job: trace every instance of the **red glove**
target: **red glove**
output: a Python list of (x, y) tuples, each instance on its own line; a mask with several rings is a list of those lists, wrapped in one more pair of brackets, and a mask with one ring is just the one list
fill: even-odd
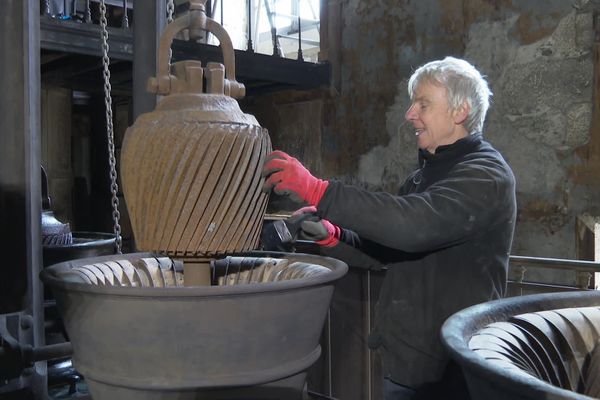
[(300, 202), (305, 202), (316, 207), (321, 199), (329, 183), (328, 181), (319, 179), (315, 177), (296, 159), (281, 151), (274, 151), (268, 155), (261, 175), (267, 178), (263, 186), (263, 191), (267, 192), (272, 189), (276, 194), (289, 196), (293, 201)]
[[(319, 245), (326, 247), (332, 247), (338, 244), (340, 240), (342, 229), (325, 219), (319, 219), (315, 214), (315, 219), (309, 219), (302, 222), (301, 225), (300, 238), (312, 240)], [(303, 207), (292, 214), (292, 217), (306, 213), (316, 213), (316, 207), (312, 206), (308, 207)]]

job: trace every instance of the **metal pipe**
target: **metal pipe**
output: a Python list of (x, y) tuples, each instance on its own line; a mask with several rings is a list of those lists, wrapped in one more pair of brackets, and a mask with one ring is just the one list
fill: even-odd
[(250, 52), (254, 52), (252, 42), (252, 21), (251, 17), (252, 5), (252, 0), (248, 0), (248, 25), (247, 23), (248, 30), (247, 51)]
[(71, 342), (65, 342), (56, 344), (41, 346), (32, 348), (32, 352), (31, 361), (33, 362), (49, 360), (62, 358), (70, 356), (72, 353), (72, 346)]
[[(34, 347), (29, 344), (19, 344), (13, 337), (11, 341), (15, 341), (15, 346), (4, 348), (0, 348), (0, 361), (5, 362), (12, 362), (11, 366), (15, 371), (20, 372), (24, 369), (30, 367), (36, 362), (64, 358), (70, 356), (72, 353), (72, 347), (71, 342), (67, 342), (49, 345)], [(7, 340), (12, 338), (4, 337)]]
[(600, 262), (579, 260), (563, 259), (516, 256), (511, 255), (509, 259), (511, 265), (522, 265), (533, 266), (542, 268), (557, 269), (565, 269), (577, 271), (594, 272), (600, 272)]

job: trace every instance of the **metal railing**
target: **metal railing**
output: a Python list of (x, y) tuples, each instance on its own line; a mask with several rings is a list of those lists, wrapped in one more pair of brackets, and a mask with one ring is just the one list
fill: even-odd
[[(207, 15), (221, 24), (229, 33), (236, 49), (305, 61), (317, 61), (320, 44), (320, 11), (315, 6), (314, 0), (237, 0), (237, 2), (224, 0), (207, 0)], [(43, 0), (40, 13), (47, 18), (98, 25), (95, 11), (100, 0)], [(129, 29), (134, 9), (134, 0), (104, 0), (113, 18), (108, 19), (108, 27)], [(188, 3), (181, 3), (175, 9), (175, 18), (188, 10)], [(206, 43), (218, 44), (215, 38), (205, 38)], [(244, 10), (240, 8), (244, 3)], [(245, 28), (240, 30), (240, 25)], [(239, 4), (238, 8), (233, 6)]]
[[(246, 21), (245, 40), (245, 49), (250, 52), (258, 52), (279, 57), (294, 58), (304, 62), (306, 50), (318, 51), (320, 43), (319, 37), (320, 27), (320, 11), (315, 7), (314, 0), (244, 0)], [(224, 9), (223, 4), (230, 4), (223, 0), (213, 0), (212, 7), (212, 14), (216, 20), (220, 20), (222, 25), (227, 29), (229, 24), (228, 14), (231, 10)], [(229, 34), (235, 36), (235, 31)], [(239, 20), (233, 22), (240, 23)], [(263, 23), (267, 22), (268, 26)]]
[[(600, 274), (600, 262), (576, 260), (532, 257), (518, 256), (510, 256), (509, 271), (509, 295), (518, 295), (545, 292), (555, 292), (581, 290), (595, 290), (596, 283), (595, 274)], [(570, 274), (574, 277), (568, 282), (556, 282), (556, 280), (546, 278), (550, 275), (561, 275)], [(530, 275), (534, 270), (537, 278), (532, 279)]]
[[(101, 0), (43, 0), (40, 11), (44, 16), (55, 19), (75, 21), (85, 23), (94, 23), (92, 20), (92, 3), (99, 3)], [(120, 27), (125, 28), (129, 28), (129, 15), (133, 7), (133, 0), (104, 0), (107, 6), (119, 9), (121, 13), (120, 23)]]

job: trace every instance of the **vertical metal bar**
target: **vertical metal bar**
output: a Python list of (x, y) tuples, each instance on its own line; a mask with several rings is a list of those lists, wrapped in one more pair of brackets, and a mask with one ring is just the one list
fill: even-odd
[(273, 49), (273, 56), (281, 57), (281, 51), (277, 35), (276, 20), (275, 18), (274, 5), (272, 9), (269, 5), (269, 0), (264, 0), (265, 9), (268, 17), (269, 23), (271, 27), (271, 34)]
[(129, 24), (127, 12), (127, 0), (123, 0), (123, 14), (121, 24), (122, 22), (122, 28), (129, 28)]
[(160, 38), (160, 34), (166, 25), (166, 4), (165, 0), (147, 0), (136, 2), (135, 17), (141, 23), (134, 23), (133, 29), (134, 47), (135, 49), (133, 63), (133, 115), (136, 119), (140, 114), (152, 111), (156, 105), (156, 95), (147, 92), (146, 89), (147, 82), (149, 77), (156, 76), (157, 70), (157, 51)]
[(302, 45), (301, 43), (302, 39), (301, 32), (301, 27), (300, 4), (300, 0), (296, 0), (296, 4), (298, 16), (297, 15), (298, 31), (298, 55), (297, 59), (300, 61), (303, 61)]
[(223, 26), (224, 22), (224, 5), (223, 7), (224, 0), (220, 0), (220, 12), (221, 16), (220, 18), (221, 26)]
[[(6, 250), (2, 260), (11, 268), (5, 268), (0, 283), (0, 313), (18, 312), (23, 314), (25, 324), (21, 324), (20, 331), (26, 331), (32, 346), (44, 345), (43, 314), (43, 289), (39, 276), (42, 266), (41, 227), (41, 116), (40, 108), (41, 96), (40, 57), (40, 0), (4, 0), (2, 4), (0, 31), (3, 43), (10, 43), (10, 46), (0, 46), (0, 59), (13, 61), (0, 63), (0, 85), (3, 89), (3, 94), (0, 98), (0, 173), (0, 225), (11, 228), (0, 233), (0, 240)], [(47, 395), (46, 362), (36, 362), (29, 378), (25, 380), (32, 384), (34, 397), (40, 399)]]
[(247, 36), (248, 34), (247, 47), (247, 51), (250, 52), (254, 52), (252, 42), (252, 21), (251, 17), (252, 9), (252, 0), (247, 0), (248, 8), (247, 18), (248, 22), (247, 27), (248, 27), (248, 31)]
[(331, 307), (329, 307), (327, 317), (327, 350), (328, 354), (327, 359), (328, 383), (328, 396), (333, 397), (332, 388), (332, 352), (331, 347), (332, 349), (331, 336)]
[(517, 270), (517, 275), (515, 281), (518, 284), (519, 288), (519, 296), (523, 296), (523, 282), (525, 278), (525, 274), (527, 270), (524, 266), (520, 265), (515, 268), (516, 272)]
[[(370, 270), (367, 270), (367, 284), (366, 315), (366, 333), (367, 337), (370, 333), (371, 327), (371, 279)], [(367, 367), (367, 400), (371, 400), (372, 396), (372, 374), (371, 367), (372, 363), (371, 358), (371, 350), (367, 345), (366, 369)]]
[[(253, 8), (254, 16), (254, 27), (252, 31), (253, 36), (256, 40), (260, 40), (259, 34), (260, 34), (258, 30), (260, 25), (261, 14), (260, 12), (261, 8), (260, 4), (260, 0), (255, 1), (256, 6), (257, 7)], [(257, 46), (260, 44), (258, 41)]]

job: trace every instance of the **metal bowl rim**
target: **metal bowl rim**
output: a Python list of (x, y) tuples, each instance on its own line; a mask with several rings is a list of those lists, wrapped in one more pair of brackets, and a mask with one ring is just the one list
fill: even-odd
[[(329, 284), (345, 275), (348, 270), (346, 263), (333, 258), (308, 254), (298, 253), (264, 252), (233, 253), (232, 256), (250, 256), (263, 257), (267, 256), (294, 259), (301, 261), (320, 260), (326, 262), (326, 267), (330, 268), (331, 272), (326, 274), (275, 282), (221, 286), (156, 287), (136, 287), (104, 286), (66, 281), (57, 277), (57, 273), (78, 266), (103, 261), (114, 260), (116, 255), (101, 256), (67, 261), (52, 265), (42, 270), (40, 274), (41, 280), (52, 288), (94, 294), (133, 297), (205, 297), (255, 294), (293, 290), (306, 288)], [(164, 256), (152, 253), (131, 253), (122, 255), (124, 259), (140, 257), (162, 257)]]
[[(468, 346), (468, 342), (475, 332), (493, 322), (507, 321), (509, 317), (520, 314), (564, 308), (589, 307), (600, 306), (600, 292), (594, 291), (587, 292), (577, 292), (538, 294), (496, 300), (469, 307), (456, 313), (447, 319), (442, 327), (441, 334), (442, 342), (452, 358), (463, 368), (479, 378), (487, 378), (489, 382), (510, 389), (511, 392), (527, 395), (542, 396), (550, 394), (557, 396), (561, 399), (593, 399), (586, 395), (558, 387), (535, 377), (516, 373), (498, 366), (471, 350)], [(516, 392), (517, 388), (522, 388), (523, 392)]]

